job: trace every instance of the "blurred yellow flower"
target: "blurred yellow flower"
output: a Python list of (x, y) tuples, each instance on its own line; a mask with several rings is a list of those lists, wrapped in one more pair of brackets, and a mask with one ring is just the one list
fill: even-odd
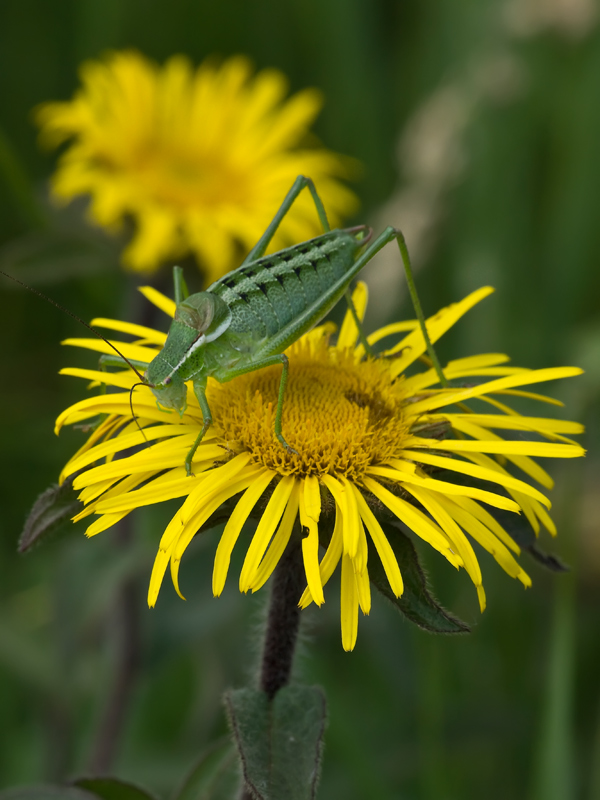
[[(219, 596), (225, 585), (232, 551), (250, 514), (260, 518), (255, 532), (242, 537), (247, 550), (239, 581), (240, 591), (257, 591), (266, 582), (284, 552), (297, 520), (303, 528), (302, 550), (307, 586), (299, 605), (324, 602), (323, 588), (341, 561), (341, 622), (343, 647), (350, 651), (356, 642), (359, 607), (366, 615), (371, 608), (367, 535), (371, 539), (395, 596), (404, 592), (400, 566), (380, 522), (382, 515), (397, 519), (435, 549), (455, 568), (464, 567), (476, 587), (481, 610), (486, 606), (481, 572), (471, 539), (490, 553), (507, 573), (527, 586), (532, 582), (515, 558), (521, 549), (485, 506), (524, 513), (537, 534), (542, 524), (553, 536), (557, 531), (548, 513), (549, 501), (530, 481), (550, 489), (554, 482), (532, 457), (579, 457), (585, 451), (564, 435), (581, 433), (580, 423), (521, 415), (497, 397), (519, 396), (560, 405), (551, 399), (519, 387), (580, 374), (577, 368), (524, 369), (508, 366), (505, 354), (483, 354), (451, 361), (444, 369), (446, 379), (466, 384), (440, 387), (434, 368), (414, 369), (425, 358), (426, 346), (417, 321), (397, 322), (368, 336), (369, 344), (400, 333), (402, 338), (376, 358), (366, 358), (353, 317), (347, 313), (335, 345), (329, 344), (334, 325), (325, 324), (304, 335), (286, 351), (291, 363), (283, 414), (283, 435), (296, 453), (286, 451), (274, 437), (274, 417), (281, 367), (266, 368), (220, 384), (209, 378), (207, 395), (214, 422), (195, 454), (192, 477), (187, 477), (183, 462), (202, 425), (202, 412), (192, 391), (184, 416), (158, 408), (151, 390), (139, 384), (132, 400), (147, 442), (131, 418), (129, 390), (138, 378), (128, 370), (109, 373), (71, 367), (61, 372), (126, 390), (84, 399), (59, 415), (56, 429), (106, 414), (91, 438), (66, 466), (60, 480), (83, 469), (73, 482), (86, 508), (74, 519), (100, 514), (87, 530), (88, 537), (107, 529), (136, 508), (174, 498), (186, 498), (163, 534), (150, 582), (149, 605), (154, 606), (168, 565), (178, 593), (178, 572), (183, 553), (212, 514), (231, 500), (235, 504), (219, 542), (214, 563), (213, 592)], [(136, 343), (117, 343), (125, 357), (148, 362), (159, 352), (167, 336), (149, 328), (100, 318), (92, 324), (136, 336)], [(492, 290), (484, 287), (427, 320), (430, 338), (435, 341)], [(148, 286), (141, 291), (162, 310), (172, 315), (176, 304)], [(74, 339), (66, 343), (112, 354), (110, 347), (100, 340)], [(359, 316), (363, 317), (367, 299), (366, 285), (360, 283), (352, 296)], [(482, 412), (474, 412), (464, 405), (468, 401), (482, 402)], [(506, 440), (492, 431), (517, 433), (519, 438)], [(509, 465), (524, 472), (525, 480), (510, 475)], [(330, 540), (320, 537), (329, 519)]]
[[(352, 176), (353, 161), (318, 146), (309, 146), (310, 127), (323, 102), (316, 89), (306, 89), (285, 100), (288, 82), (282, 73), (271, 68), (253, 75), (251, 64), (244, 56), (232, 57), (219, 65), (209, 59), (195, 70), (186, 58), (175, 55), (161, 68), (134, 51), (113, 52), (102, 61), (87, 61), (81, 67), (82, 87), (71, 101), (46, 103), (36, 111), (42, 142), (53, 147), (70, 140), (51, 183), (55, 197), (65, 200), (90, 194), (90, 216), (102, 226), (116, 231), (127, 217), (132, 217), (136, 230), (122, 257), (126, 267), (139, 272), (151, 273), (165, 261), (194, 252), (209, 284), (234, 267), (240, 253), (251, 248), (265, 229), (297, 174), (309, 174), (318, 185), (323, 201), (330, 211), (334, 227), (357, 208), (356, 196), (338, 180)], [(274, 236), (271, 249), (277, 250), (320, 233), (309, 196), (300, 196)]]

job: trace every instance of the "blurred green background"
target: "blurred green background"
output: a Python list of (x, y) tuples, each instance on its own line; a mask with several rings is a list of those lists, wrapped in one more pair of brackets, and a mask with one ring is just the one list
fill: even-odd
[[(183, 52), (197, 64), (209, 54), (248, 53), (258, 67), (276, 66), (289, 76), (292, 90), (317, 85), (327, 98), (315, 130), (327, 147), (360, 159), (365, 171), (355, 187), (363, 206), (357, 221), (403, 228), (418, 269), (417, 283), (427, 313), (489, 282), (498, 292), (469, 315), (440, 347), (442, 360), (488, 350), (506, 352), (522, 366), (580, 365), (587, 375), (551, 391), (569, 403), (564, 417), (586, 422), (586, 462), (550, 465), (558, 484), (553, 497), (560, 538), (540, 542), (570, 565), (571, 573), (553, 576), (526, 559), (534, 584), (527, 593), (483, 553), (481, 557), (489, 609), (480, 617), (470, 580), (422, 549), (431, 579), (441, 602), (475, 626), (470, 637), (436, 638), (412, 628), (382, 601), (361, 621), (357, 649), (348, 655), (340, 648), (338, 591), (332, 584), (323, 610), (308, 612), (299, 667), (305, 681), (324, 685), (331, 704), (320, 798), (439, 800), (517, 797), (535, 800), (600, 799), (599, 581), (600, 563), (597, 421), (600, 355), (600, 23), (596, 0), (223, 0), (1, 0), (0, 16), (0, 268), (24, 279), (85, 319), (129, 313), (136, 282), (118, 267), (118, 244), (85, 224), (78, 202), (59, 212), (44, 199), (56, 156), (39, 151), (30, 109), (48, 99), (69, 99), (78, 84), (77, 64), (112, 48), (134, 47), (159, 62)], [(111, 771), (167, 797), (204, 746), (226, 730), (220, 699), (225, 687), (241, 685), (252, 676), (265, 595), (240, 597), (232, 579), (219, 601), (210, 596), (210, 579), (216, 532), (191, 547), (182, 571), (189, 601), (183, 604), (166, 583), (156, 610), (148, 612), (144, 594), (158, 538), (172, 507), (138, 514), (129, 548), (107, 533), (89, 542), (76, 527), (25, 557), (16, 555), (16, 540), (33, 499), (53, 481), (81, 438), (75, 431), (52, 434), (53, 419), (81, 394), (81, 382), (57, 376), (59, 367), (76, 362), (58, 344), (64, 337), (83, 335), (74, 321), (4, 279), (0, 285), (0, 471), (0, 786), (63, 780), (92, 770), (104, 702), (111, 689), (124, 619), (116, 600), (126, 588), (140, 638), (131, 645), (139, 659)], [(372, 290), (370, 327), (408, 314), (397, 255), (391, 247), (366, 274)]]

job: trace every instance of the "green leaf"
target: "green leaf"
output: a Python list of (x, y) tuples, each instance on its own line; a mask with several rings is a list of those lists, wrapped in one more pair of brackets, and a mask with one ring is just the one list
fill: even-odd
[(98, 800), (95, 796), (81, 789), (71, 786), (39, 785), (41, 786), (28, 786), (9, 789), (0, 792), (0, 800)]
[(239, 773), (237, 769), (237, 759), (234, 747), (229, 737), (225, 737), (213, 745), (201, 755), (181, 786), (174, 794), (172, 800), (228, 800), (235, 795), (235, 790), (239, 783)]
[(369, 578), (378, 590), (392, 602), (394, 606), (412, 622), (422, 628), (433, 633), (467, 633), (471, 631), (468, 625), (444, 609), (430, 592), (424, 572), (419, 562), (416, 550), (410, 539), (395, 526), (382, 522), (382, 526), (399, 565), (404, 583), (404, 593), (400, 598), (396, 598), (391, 589), (375, 547), (369, 541)]
[(18, 550), (21, 553), (25, 552), (44, 538), (55, 532), (83, 508), (83, 503), (77, 499), (77, 494), (73, 488), (73, 481), (76, 476), (72, 475), (61, 485), (52, 485), (37, 498), (26, 521), (19, 541)]
[(75, 786), (88, 791), (92, 793), (103, 800), (156, 800), (153, 796), (136, 785), (111, 777), (102, 777), (100, 778), (82, 778), (73, 782)]
[(245, 781), (258, 800), (310, 800), (315, 797), (321, 759), (322, 739), (326, 721), (326, 703), (322, 690), (316, 687), (289, 686), (280, 690), (270, 703), (266, 693), (257, 690), (245, 689), (229, 692), (225, 698), (231, 726), (241, 758)]

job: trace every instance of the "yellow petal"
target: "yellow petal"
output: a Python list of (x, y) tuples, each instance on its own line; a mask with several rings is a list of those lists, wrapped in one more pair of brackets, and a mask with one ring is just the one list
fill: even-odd
[(258, 567), (270, 543), (274, 532), (280, 522), (284, 513), (296, 480), (293, 476), (284, 476), (277, 485), (264, 511), (248, 548), (240, 576), (240, 591), (247, 592), (253, 585)]
[(296, 479), (293, 484), (292, 490), (279, 527), (264, 557), (259, 566), (251, 588), (254, 593), (259, 590), (269, 578), (283, 554), (289, 541), (298, 512), (299, 500), (300, 482)]

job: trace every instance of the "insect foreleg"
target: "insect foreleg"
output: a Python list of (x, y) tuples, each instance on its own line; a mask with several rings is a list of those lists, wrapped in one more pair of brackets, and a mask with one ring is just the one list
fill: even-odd
[(193, 384), (194, 392), (198, 400), (203, 416), (203, 425), (198, 435), (185, 459), (185, 465), (187, 476), (193, 476), (192, 469), (192, 460), (198, 447), (212, 422), (212, 416), (206, 396), (206, 392), (207, 380), (205, 376), (194, 380)]
[(320, 220), (325, 232), (327, 232), (331, 230), (323, 204), (317, 192), (313, 182), (310, 178), (300, 175), (296, 179), (275, 216), (257, 243), (248, 254), (242, 263), (242, 266), (263, 256), (269, 244), (281, 222), (302, 190), (306, 187), (308, 187), (313, 199)]
[(99, 359), (99, 365), (101, 369), (105, 370), (106, 367), (124, 368), (128, 366), (133, 366), (137, 369), (141, 369), (146, 370), (148, 366), (148, 363), (143, 361), (129, 359), (126, 364), (123, 359), (117, 356), (110, 354), (102, 354)]

